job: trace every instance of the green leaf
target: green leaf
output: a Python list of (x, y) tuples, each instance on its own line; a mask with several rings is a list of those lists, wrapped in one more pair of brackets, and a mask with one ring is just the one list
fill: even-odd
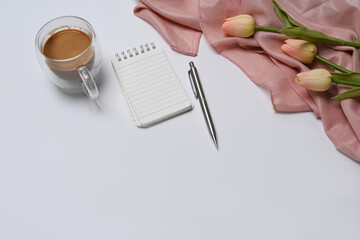
[(332, 72), (331, 75), (332, 75), (331, 77), (333, 81), (333, 82), (347, 85), (360, 86), (360, 74), (359, 72), (341, 73), (336, 73)]
[(331, 37), (321, 32), (315, 30), (311, 30), (301, 26), (299, 27), (287, 27), (280, 30), (280, 33), (282, 33), (290, 37), (306, 40), (315, 43), (331, 44), (336, 45), (344, 45), (345, 41), (337, 38)]
[(351, 98), (360, 97), (360, 87), (358, 88), (354, 88), (344, 92), (330, 99), (337, 100), (341, 100)]
[(274, 0), (273, 1), (273, 7), (277, 15), (283, 24), (287, 27), (300, 26), (299, 24), (294, 21), (286, 11), (282, 9), (278, 3)]
[[(355, 40), (356, 43), (360, 43), (360, 41), (357, 37)], [(356, 48), (357, 51), (360, 57), (360, 48)]]

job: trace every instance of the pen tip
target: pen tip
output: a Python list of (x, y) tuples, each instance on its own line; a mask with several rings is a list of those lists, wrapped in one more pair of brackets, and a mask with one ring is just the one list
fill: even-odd
[(215, 136), (212, 136), (216, 149), (218, 150), (218, 144)]

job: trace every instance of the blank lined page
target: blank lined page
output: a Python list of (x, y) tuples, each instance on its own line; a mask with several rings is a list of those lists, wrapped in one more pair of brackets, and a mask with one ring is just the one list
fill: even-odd
[(192, 109), (192, 105), (188, 96), (184, 90), (163, 50), (157, 46), (153, 45), (150, 47), (144, 48), (143, 52), (138, 50), (130, 52), (112, 60), (113, 66), (133, 118), (138, 126), (145, 127), (152, 125), (179, 114)]

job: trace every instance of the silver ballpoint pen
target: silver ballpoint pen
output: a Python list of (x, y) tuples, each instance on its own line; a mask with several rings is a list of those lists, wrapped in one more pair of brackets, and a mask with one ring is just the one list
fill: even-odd
[(214, 126), (205, 97), (200, 81), (197, 70), (193, 62), (191, 61), (189, 62), (190, 68), (188, 72), (190, 82), (196, 99), (198, 99), (206, 121), (208, 129), (215, 144), (216, 148), (218, 148), (218, 145), (215, 131)]

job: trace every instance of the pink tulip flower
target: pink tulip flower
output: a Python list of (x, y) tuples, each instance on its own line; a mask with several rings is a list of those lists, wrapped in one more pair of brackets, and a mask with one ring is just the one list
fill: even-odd
[(314, 69), (316, 70), (312, 70), (304, 72), (299, 73), (296, 77), (295, 82), (301, 86), (313, 91), (324, 91), (328, 90), (331, 86), (332, 80), (331, 81), (331, 76), (332, 76), (330, 72), (324, 69)]
[(316, 45), (310, 42), (304, 40), (296, 39), (287, 39), (283, 45), (281, 46), (281, 50), (286, 54), (295, 59), (303, 63), (308, 64), (312, 63), (313, 60), (316, 53), (317, 53), (317, 49)]
[(223, 32), (233, 36), (245, 38), (253, 35), (255, 31), (255, 21), (253, 17), (252, 16), (243, 14), (244, 15), (239, 15), (234, 17), (225, 19), (223, 23), (222, 28)]

